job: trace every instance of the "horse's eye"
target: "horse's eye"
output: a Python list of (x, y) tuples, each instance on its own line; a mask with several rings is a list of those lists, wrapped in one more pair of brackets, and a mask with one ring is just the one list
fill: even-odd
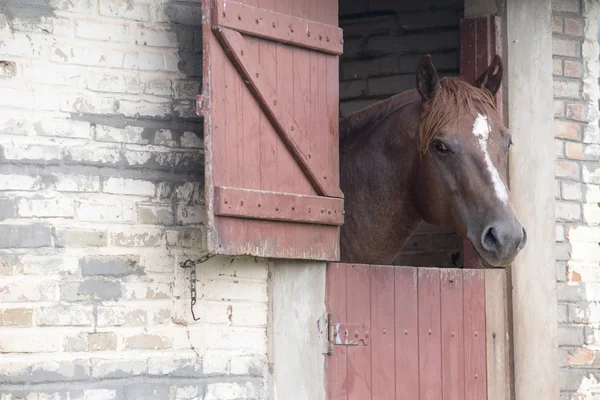
[(445, 154), (450, 152), (446, 145), (443, 142), (435, 140), (437, 141), (434, 142), (435, 149), (439, 152)]

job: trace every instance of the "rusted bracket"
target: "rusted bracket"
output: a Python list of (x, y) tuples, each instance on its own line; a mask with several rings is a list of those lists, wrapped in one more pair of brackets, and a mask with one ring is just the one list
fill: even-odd
[(266, 74), (258, 61), (247, 48), (245, 40), (239, 32), (230, 29), (215, 27), (213, 31), (249, 89), (281, 138), (319, 195), (330, 197), (344, 198), (343, 194), (333, 178), (327, 174), (324, 161), (314, 154), (299, 139), (307, 135), (300, 126), (288, 108), (277, 99), (276, 92), (268, 74)]
[(214, 254), (208, 253), (200, 258), (194, 261), (194, 260), (189, 259), (184, 262), (180, 263), (180, 267), (190, 269), (190, 289), (191, 307), (190, 305), (192, 316), (194, 321), (197, 321), (201, 318), (196, 318), (194, 312), (194, 307), (196, 303), (197, 299), (196, 282), (197, 279), (196, 274), (196, 265), (207, 261), (214, 257)]
[(364, 346), (369, 345), (370, 330), (370, 326), (363, 324), (339, 323), (334, 323), (330, 325), (330, 341), (335, 345), (357, 346), (362, 341)]

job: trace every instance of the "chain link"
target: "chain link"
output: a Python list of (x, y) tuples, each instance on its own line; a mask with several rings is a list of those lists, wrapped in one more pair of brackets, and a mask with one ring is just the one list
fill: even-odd
[(197, 278), (196, 271), (196, 265), (201, 264), (209, 260), (215, 256), (209, 253), (196, 260), (189, 259), (179, 264), (181, 268), (190, 268), (190, 289), (191, 303), (190, 307), (192, 315), (194, 321), (198, 321), (200, 318), (195, 317), (194, 309), (197, 299), (196, 282)]

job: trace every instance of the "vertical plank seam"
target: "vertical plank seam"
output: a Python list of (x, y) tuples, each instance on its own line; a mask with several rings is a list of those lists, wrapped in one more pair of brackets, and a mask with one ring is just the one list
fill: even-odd
[(419, 297), (420, 289), (420, 275), (415, 267), (414, 272), (416, 279), (417, 285), (416, 289), (417, 317), (416, 331), (417, 339), (417, 355), (418, 377), (418, 383), (417, 387), (419, 399), (420, 400), (422, 395), (421, 390), (421, 374), (420, 361), (421, 345), (420, 328), (419, 330), (420, 324), (420, 311), (419, 313), (420, 305), (420, 295)]

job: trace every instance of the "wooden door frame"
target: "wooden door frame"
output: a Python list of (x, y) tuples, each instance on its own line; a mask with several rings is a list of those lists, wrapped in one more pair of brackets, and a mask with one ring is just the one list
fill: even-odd
[(509, 186), (515, 211), (528, 232), (528, 244), (521, 252), (510, 269), (509, 280), (512, 285), (508, 292), (512, 312), (510, 316), (512, 335), (511, 351), (513, 360), (512, 398), (516, 400), (526, 400), (534, 398), (557, 400), (560, 394), (558, 374), (557, 303), (555, 268), (555, 230), (553, 108), (551, 2), (544, 0), (465, 0), (465, 14), (467, 18), (488, 15), (499, 15), (502, 21), (503, 57), (505, 64), (505, 78), (503, 83), (505, 116), (516, 145), (511, 151), (509, 161)]

